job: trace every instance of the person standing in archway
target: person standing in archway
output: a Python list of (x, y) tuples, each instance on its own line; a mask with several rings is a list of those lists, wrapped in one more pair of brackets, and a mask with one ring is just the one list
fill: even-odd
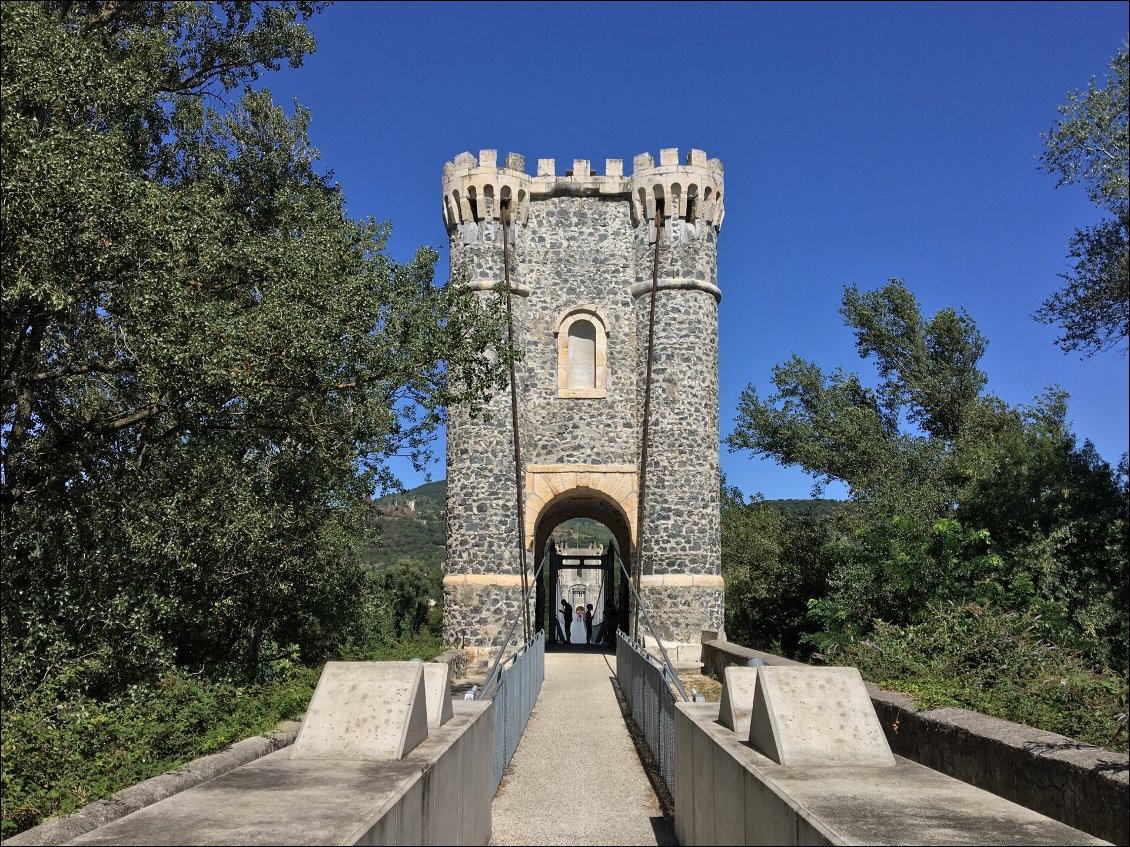
[(561, 602), (562, 615), (564, 620), (565, 642), (567, 644), (571, 643), (572, 607), (568, 600), (563, 598)]
[(584, 624), (586, 632), (586, 644), (593, 644), (593, 604), (587, 604), (585, 608), (584, 619)]

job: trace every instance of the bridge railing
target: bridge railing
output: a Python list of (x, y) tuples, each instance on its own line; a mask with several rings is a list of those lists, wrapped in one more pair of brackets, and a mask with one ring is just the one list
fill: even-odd
[(636, 644), (624, 632), (618, 631), (616, 646), (616, 671), (618, 683), (630, 708), (633, 721), (641, 731), (659, 769), (663, 780), (673, 796), (675, 792), (675, 696), (671, 689), (672, 682), (667, 666), (659, 662), (641, 645)]
[(484, 688), (479, 699), (492, 699), (493, 749), (492, 766), (493, 788), (496, 793), (506, 768), (513, 756), (528, 722), (534, 704), (538, 697), (544, 677), (545, 638), (543, 632), (539, 632), (527, 643), (501, 664), (489, 689)]

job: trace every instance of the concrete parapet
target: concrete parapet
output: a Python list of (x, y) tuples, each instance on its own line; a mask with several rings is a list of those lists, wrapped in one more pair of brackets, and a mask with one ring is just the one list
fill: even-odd
[(1064, 736), (963, 709), (945, 708), (922, 710), (907, 696), (869, 686), (871, 698), (894, 752), (1116, 844), (1130, 845), (1130, 756), (1106, 750)]
[(910, 761), (898, 758), (892, 767), (790, 767), (771, 761), (718, 721), (718, 704), (676, 703), (676, 728), (675, 828), (680, 845), (777, 844), (965, 844), (1068, 845), (1101, 844), (1105, 842), (1018, 805)]
[[(1055, 734), (966, 710), (950, 708), (922, 710), (907, 696), (868, 685), (869, 695), (892, 752), (1115, 844), (1130, 845), (1130, 757)], [(722, 640), (706, 639), (703, 644), (704, 672), (722, 678), (728, 665), (744, 665), (752, 658), (771, 666), (803, 666), (798, 662)]]
[(281, 750), (77, 838), (75, 844), (228, 844), (485, 844), (490, 840), (492, 791), (491, 769), (493, 737), (489, 702), (455, 701), (452, 718), (397, 762), (293, 759), (289, 750)]

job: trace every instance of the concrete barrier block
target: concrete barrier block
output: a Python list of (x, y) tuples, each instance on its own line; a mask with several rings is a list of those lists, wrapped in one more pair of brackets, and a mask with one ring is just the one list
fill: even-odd
[(424, 663), (424, 682), (426, 702), (426, 709), (429, 728), (441, 726), (449, 720), (453, 714), (451, 702), (450, 677), (450, 668), (447, 664), (433, 663)]
[(745, 824), (743, 808), (745, 800), (744, 783), (745, 766), (724, 749), (716, 747), (713, 759), (713, 791), (709, 792), (713, 797), (714, 806), (713, 815), (713, 841), (709, 843), (720, 845), (745, 845)]
[(757, 683), (752, 705), (749, 741), (753, 747), (774, 761), (786, 766), (826, 766), (893, 767), (895, 762), (858, 669), (846, 667), (765, 667), (757, 668)]
[(749, 738), (752, 707), (757, 688), (757, 668), (749, 667), (729, 666), (724, 669), (719, 717), (719, 721), (730, 729), (740, 734), (745, 738)]
[(680, 704), (676, 704), (674, 716), (675, 722), (675, 781), (674, 798), (675, 806), (674, 823), (676, 838), (679, 844), (688, 845), (693, 844), (694, 799), (695, 785), (693, 762), (693, 734), (697, 731), (697, 727), (684, 713)]
[(416, 662), (329, 662), (325, 666), (292, 749), (293, 759), (330, 759), (350, 761), (398, 761), (428, 737), (428, 720), (424, 682), (424, 664)]
[(694, 733), (692, 740), (692, 777), (694, 781), (692, 804), (693, 825), (691, 841), (680, 842), (685, 844), (706, 845), (716, 844), (713, 794), (714, 758), (717, 747), (707, 735), (701, 731)]

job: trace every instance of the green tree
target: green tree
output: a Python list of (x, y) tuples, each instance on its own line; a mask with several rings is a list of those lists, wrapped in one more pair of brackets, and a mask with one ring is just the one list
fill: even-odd
[(296, 104), (291, 116), (251, 82), (285, 61), (297, 66), (315, 44), (305, 24), (321, 2), (3, 3), (2, 205), (3, 332), (0, 481), (4, 525), (2, 625), (5, 700), (49, 679), (70, 691), (109, 692), (175, 664), (232, 669), (253, 678), (268, 660), (295, 645), (311, 661), (330, 651), (368, 584), (359, 554), (367, 494), (391, 477), (383, 460), (394, 452), (421, 456), (450, 402), (478, 403), (502, 382), (509, 359), (498, 315), (461, 286), (433, 287), (436, 253), (424, 248), (402, 265), (385, 255), (389, 225), (348, 217), (341, 190), (316, 169), (318, 154), (307, 137), (308, 113)]
[[(774, 370), (775, 395), (763, 400), (752, 385), (743, 392), (729, 445), (805, 469), (821, 482), (837, 480), (847, 484), (856, 503), (844, 532), (823, 546), (821, 570), (827, 574), (827, 593), (812, 598), (811, 619), (822, 633), (810, 633), (822, 644), (866, 634), (877, 618), (898, 625), (917, 622), (936, 601), (999, 603), (1022, 612), (1036, 606), (1060, 641), (1083, 650), (1096, 661), (1123, 668), (1127, 660), (1127, 491), (1125, 465), (1113, 470), (1087, 442), (1080, 448), (1067, 425), (1066, 394), (1050, 389), (1030, 407), (1012, 407), (985, 391), (988, 379), (978, 364), (987, 343), (966, 313), (946, 308), (927, 320), (904, 283), (894, 280), (875, 292), (846, 288), (841, 311), (855, 335), (860, 356), (874, 360), (880, 382), (872, 388), (857, 375), (840, 369), (828, 373), (796, 356)], [(791, 566), (813, 571), (808, 559), (797, 559)], [(785, 615), (778, 624), (787, 630), (796, 625)]]
[(735, 642), (791, 656), (802, 654), (802, 638), (810, 627), (807, 617), (809, 599), (824, 596), (827, 590), (827, 566), (821, 549), (833, 536), (832, 521), (814, 516), (785, 512), (757, 496), (747, 503), (739, 490), (723, 485), (721, 503), (721, 547), (722, 571), (726, 586), (725, 625), (728, 637)]
[(1056, 341), (1064, 352), (1079, 351), (1086, 356), (1125, 345), (1130, 329), (1130, 277), (1127, 272), (1130, 249), (1130, 148), (1128, 144), (1128, 99), (1130, 95), (1130, 56), (1125, 42), (1112, 60), (1105, 88), (1097, 88), (1093, 76), (1085, 92), (1070, 91), (1067, 102), (1058, 108), (1062, 117), (1043, 138), (1046, 148), (1040, 159), (1045, 171), (1059, 175), (1058, 185), (1082, 183), (1089, 197), (1104, 213), (1098, 224), (1077, 229), (1069, 241), (1069, 257), (1075, 262), (1072, 271), (1060, 275), (1067, 283), (1044, 303), (1034, 317), (1044, 323), (1058, 325), (1063, 334)]
[[(836, 479), (848, 485), (854, 497), (865, 502), (890, 502), (917, 513), (934, 515), (953, 503), (957, 482), (945, 460), (987, 381), (978, 365), (987, 343), (966, 313), (947, 308), (926, 321), (914, 297), (901, 280), (892, 280), (875, 292), (861, 292), (853, 286), (845, 289), (841, 311), (854, 333), (861, 358), (873, 357), (881, 382), (874, 388), (864, 385), (859, 375), (838, 368), (829, 374), (796, 355), (774, 368), (773, 381), (778, 393), (765, 402), (751, 385), (740, 396), (735, 429), (725, 441), (732, 450), (746, 449), (788, 465), (797, 465), (816, 477), (820, 485)], [(904, 420), (917, 426), (903, 427)]]

